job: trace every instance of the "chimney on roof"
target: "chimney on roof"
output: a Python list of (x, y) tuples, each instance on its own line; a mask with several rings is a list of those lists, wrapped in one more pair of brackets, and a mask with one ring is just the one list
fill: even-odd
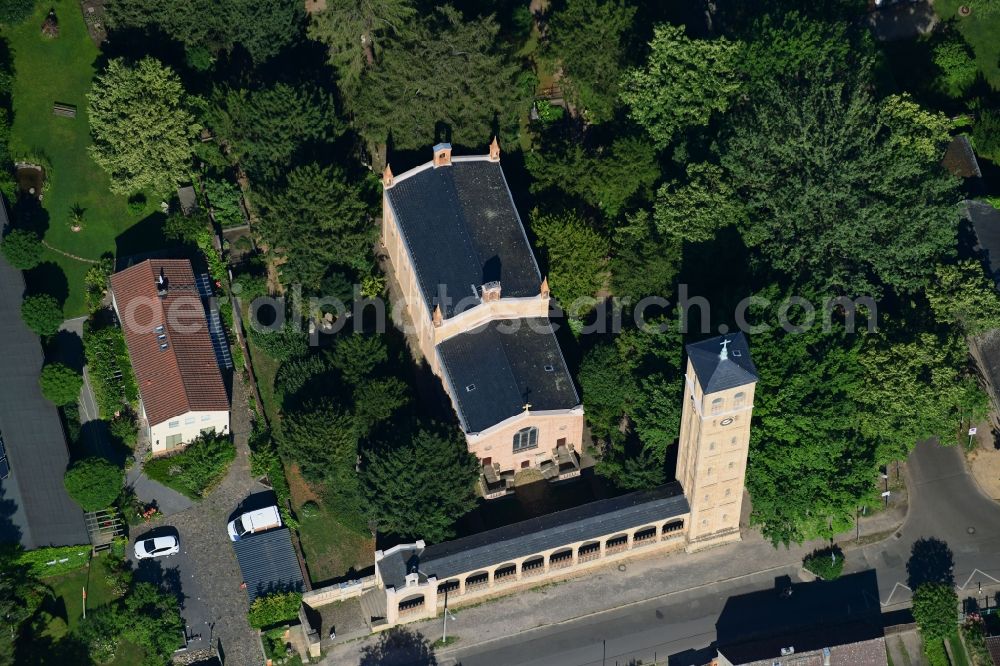
[(550, 290), (549, 285), (547, 281), (547, 276), (543, 278), (540, 289), (540, 297), (543, 299), (550, 299)]
[(489, 160), (493, 162), (500, 162), (500, 146), (495, 135), (489, 147)]
[(390, 165), (387, 163), (382, 175), (382, 181), (384, 188), (390, 188), (393, 184), (393, 174), (391, 170)]
[(482, 294), (481, 298), (484, 303), (499, 301), (501, 296), (501, 285), (499, 281), (491, 281), (482, 285), (481, 290)]
[(157, 293), (160, 298), (164, 298), (167, 294), (168, 288), (168, 282), (164, 274), (162, 266), (156, 280), (157, 288)]
[(451, 159), (452, 147), (450, 143), (438, 143), (433, 148), (434, 155), (433, 160), (433, 165), (435, 168), (443, 166), (449, 166), (451, 163)]

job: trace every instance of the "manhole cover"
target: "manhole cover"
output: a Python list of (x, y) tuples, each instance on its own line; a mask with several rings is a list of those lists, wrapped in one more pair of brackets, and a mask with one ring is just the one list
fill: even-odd
[(625, 572), (627, 569), (626, 565), (623, 564), (619, 564), (618, 566), (618, 570), (622, 572)]
[(967, 528), (968, 535), (969, 534), (971, 535), (976, 533), (976, 528), (971, 526)]

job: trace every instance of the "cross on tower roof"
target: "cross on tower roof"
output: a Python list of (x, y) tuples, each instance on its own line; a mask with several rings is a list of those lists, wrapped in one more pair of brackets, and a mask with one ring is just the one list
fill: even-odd
[(721, 342), (720, 360), (726, 360), (728, 357), (728, 352), (727, 348), (730, 342), (730, 339), (723, 339), (723, 341)]

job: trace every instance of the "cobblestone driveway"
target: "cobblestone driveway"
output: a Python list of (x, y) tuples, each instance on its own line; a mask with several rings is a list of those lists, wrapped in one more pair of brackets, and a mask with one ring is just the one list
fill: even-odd
[[(252, 479), (250, 474), (248, 441), (250, 428), (242, 378), (237, 376), (234, 380), (234, 407), (231, 426), (237, 449), (237, 456), (224, 480), (207, 498), (189, 509), (151, 523), (147, 528), (174, 527), (179, 533), (183, 553), (162, 561), (162, 568), (168, 572), (175, 567), (184, 599), (182, 611), (189, 633), (203, 636), (200, 640), (190, 642), (189, 649), (194, 650), (220, 644), (227, 666), (255, 666), (264, 662), (255, 632), (247, 623), (248, 602), (246, 592), (240, 589), (242, 577), (226, 531), (227, 520), (237, 506), (249, 493), (266, 489)], [(148, 529), (135, 531), (134, 536), (144, 534)], [(168, 586), (172, 576), (167, 575)]]

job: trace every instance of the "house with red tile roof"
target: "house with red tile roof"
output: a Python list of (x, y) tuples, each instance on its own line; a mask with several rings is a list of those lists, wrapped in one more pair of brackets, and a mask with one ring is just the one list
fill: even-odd
[(208, 284), (198, 284), (189, 260), (183, 259), (150, 259), (112, 275), (111, 282), (113, 304), (121, 325), (140, 393), (140, 426), (151, 445), (153, 454), (167, 453), (189, 443), (205, 432), (228, 433), (230, 426), (230, 399), (220, 366), (222, 360), (215, 349), (225, 341), (213, 342), (206, 310)]

